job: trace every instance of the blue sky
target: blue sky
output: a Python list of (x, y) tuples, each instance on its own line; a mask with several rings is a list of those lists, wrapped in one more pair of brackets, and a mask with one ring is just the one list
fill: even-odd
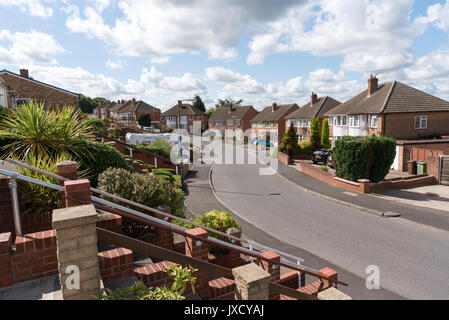
[(251, 104), (259, 109), (274, 102), (306, 104), (312, 91), (344, 101), (364, 89), (370, 73), (377, 74), (381, 82), (398, 80), (449, 100), (449, 1), (375, 0), (348, 0), (318, 1), (296, 0), (153, 0), (1, 0), (0, 5), (0, 68), (16, 72), (22, 67), (28, 68), (33, 78), (90, 96), (102, 96), (112, 100), (136, 97), (164, 110), (176, 103), (178, 98), (189, 98), (198, 93), (210, 107), (220, 98), (243, 99), (245, 104)]

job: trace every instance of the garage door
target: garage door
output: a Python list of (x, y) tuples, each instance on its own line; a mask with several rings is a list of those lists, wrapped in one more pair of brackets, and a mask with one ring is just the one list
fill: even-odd
[(440, 183), (445, 185), (449, 185), (449, 156), (442, 156), (441, 161), (442, 161), (441, 166), (441, 178)]

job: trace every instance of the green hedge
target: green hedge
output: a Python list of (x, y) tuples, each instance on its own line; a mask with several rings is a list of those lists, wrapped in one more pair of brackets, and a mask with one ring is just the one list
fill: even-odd
[(335, 142), (334, 152), (333, 156), (336, 162), (336, 170), (337, 176), (343, 178), (355, 181), (359, 179), (368, 179), (374, 182), (379, 182), (387, 175), (394, 160), (395, 156), (396, 140), (386, 137), (363, 137), (359, 138), (349, 137), (345, 137)]
[(133, 168), (127, 164), (123, 155), (111, 146), (100, 142), (87, 142), (87, 144), (90, 155), (86, 155), (86, 157), (81, 161), (84, 163), (81, 168), (81, 170), (85, 169), (89, 170), (89, 178), (92, 186), (96, 187), (98, 183), (98, 176), (107, 169), (111, 167), (114, 168), (120, 168), (125, 169), (131, 172), (133, 171)]

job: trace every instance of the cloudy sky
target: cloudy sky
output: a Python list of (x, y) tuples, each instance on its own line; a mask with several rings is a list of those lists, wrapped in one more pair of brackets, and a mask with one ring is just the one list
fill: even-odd
[(312, 91), (344, 101), (365, 88), (369, 73), (377, 74), (381, 82), (393, 80), (401, 81), (449, 100), (449, 1), (375, 0), (335, 0), (329, 1), (283, 0), (30, 0), (0, 0), (0, 68), (16, 72), (22, 67), (29, 69), (33, 78), (76, 92), (91, 96), (102, 96), (111, 100), (136, 97), (164, 110), (176, 103), (178, 98), (189, 98), (198, 93), (209, 107), (219, 98), (243, 99), (245, 104), (252, 104), (259, 109), (274, 102), (281, 103), (295, 102), (301, 105), (307, 102)]

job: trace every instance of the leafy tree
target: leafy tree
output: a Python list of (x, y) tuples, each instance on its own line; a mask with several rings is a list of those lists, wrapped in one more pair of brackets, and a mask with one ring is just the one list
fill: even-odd
[(91, 126), (92, 126), (93, 130), (100, 133), (105, 134), (106, 134), (106, 128), (103, 120), (94, 118), (93, 118), (85, 121), (85, 124)]
[(142, 127), (147, 127), (151, 126), (151, 116), (148, 112), (147, 114), (142, 114), (138, 116), (138, 124)]
[(298, 135), (294, 127), (293, 126), (293, 122), (290, 122), (290, 125), (288, 129), (284, 134), (280, 147), (280, 150), (291, 156), (298, 152)]
[(315, 117), (313, 117), (311, 125), (311, 134), (310, 138), (313, 148), (316, 149), (320, 148), (321, 142), (321, 132), (319, 122), (317, 118)]
[(82, 112), (89, 114), (93, 113), (93, 110), (97, 107), (104, 102), (108, 101), (110, 101), (106, 99), (101, 97), (91, 98), (80, 94), (79, 101), (79, 106)]
[(206, 115), (206, 119), (209, 119), (212, 114), (216, 111), (216, 108), (210, 108), (208, 109), (207, 109), (205, 113)]
[(204, 112), (206, 111), (205, 105), (204, 104), (200, 96), (199, 95), (195, 95), (193, 105), (193, 107), (195, 107), (200, 110)]
[(321, 144), (326, 148), (330, 148), (329, 133), (329, 123), (327, 118), (326, 117), (323, 121), (322, 125)]
[(228, 107), (230, 104), (233, 108), (234, 107), (240, 106), (243, 101), (243, 99), (240, 99), (236, 101), (227, 99), (219, 99), (217, 104), (215, 106), (216, 108), (221, 107)]

